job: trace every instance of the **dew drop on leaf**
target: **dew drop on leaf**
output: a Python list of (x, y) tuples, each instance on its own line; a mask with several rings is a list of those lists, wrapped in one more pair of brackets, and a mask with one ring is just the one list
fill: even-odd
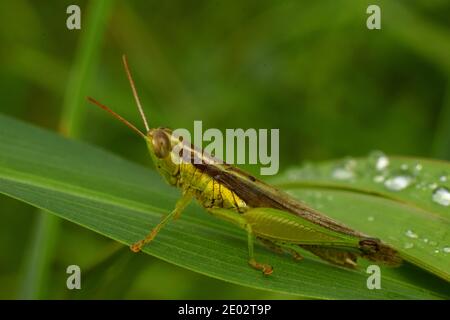
[(400, 191), (405, 189), (411, 185), (413, 181), (413, 179), (411, 176), (404, 174), (400, 175), (398, 175), (388, 178), (384, 183), (384, 185), (388, 190), (393, 191)]
[(433, 183), (429, 184), (428, 188), (429, 186), (429, 189), (433, 190), (437, 188), (438, 185), (436, 183)]
[(370, 162), (373, 163), (374, 166), (377, 171), (382, 171), (388, 167), (389, 165), (389, 159), (383, 152), (379, 151), (374, 151), (369, 154), (369, 156)]
[(414, 173), (418, 174), (422, 171), (423, 167), (422, 164), (418, 163), (414, 166)]
[(405, 234), (407, 237), (412, 238), (418, 238), (418, 235), (411, 230), (407, 230)]
[(406, 249), (410, 249), (414, 247), (414, 244), (412, 243), (407, 242), (409, 243), (405, 243), (404, 248)]
[(338, 180), (348, 180), (354, 178), (354, 173), (344, 168), (335, 168), (332, 173), (332, 177)]
[(439, 187), (434, 190), (432, 196), (432, 200), (436, 203), (445, 206), (449, 206), (450, 204), (450, 192), (447, 188), (443, 187)]
[(336, 167), (332, 170), (331, 174), (334, 179), (341, 180), (349, 180), (354, 178), (355, 176), (355, 169), (357, 164), (355, 160), (351, 159), (348, 159), (340, 165)]

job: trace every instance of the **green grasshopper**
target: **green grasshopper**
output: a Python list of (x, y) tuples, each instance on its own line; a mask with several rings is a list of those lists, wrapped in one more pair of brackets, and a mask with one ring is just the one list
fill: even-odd
[[(298, 260), (302, 260), (301, 249), (309, 251), (322, 259), (339, 266), (355, 269), (358, 257), (393, 266), (398, 265), (403, 261), (395, 250), (379, 240), (352, 229), (326, 216), (296, 200), (287, 194), (259, 180), (238, 168), (222, 162), (189, 143), (172, 134), (172, 130), (161, 127), (151, 129), (148, 124), (129, 69), (127, 59), (123, 56), (124, 67), (139, 111), (146, 129), (145, 134), (125, 119), (92, 98), (88, 98), (89, 101), (110, 113), (134, 131), (144, 139), (156, 168), (169, 184), (182, 189), (182, 196), (178, 201), (173, 211), (163, 217), (160, 223), (144, 238), (131, 246), (132, 251), (139, 252), (143, 246), (151, 242), (165, 225), (171, 220), (179, 218), (184, 209), (194, 198), (212, 215), (235, 224), (247, 232), (248, 250), (248, 262), (250, 266), (268, 275), (274, 271), (271, 265), (256, 261), (254, 253), (254, 244), (255, 238), (270, 249), (279, 253), (288, 253)], [(172, 161), (177, 157), (183, 156), (191, 160), (199, 156), (201, 161)]]

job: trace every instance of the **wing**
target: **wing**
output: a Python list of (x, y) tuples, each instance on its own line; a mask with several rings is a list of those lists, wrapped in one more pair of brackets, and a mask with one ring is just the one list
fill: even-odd
[[(401, 264), (402, 260), (396, 250), (378, 240), (348, 227), (324, 215), (295, 199), (286, 193), (279, 190), (259, 180), (245, 172), (237, 168), (227, 164), (214, 163), (215, 158), (211, 158), (207, 159), (208, 163), (194, 164), (194, 166), (214, 179), (232, 190), (251, 207), (273, 208), (285, 211), (291, 213), (316, 224), (334, 231), (359, 238), (359, 248), (360, 252), (357, 255), (372, 261), (379, 262), (393, 266), (397, 266)], [(355, 253), (349, 252), (336, 248), (332, 249), (328, 248), (321, 248), (317, 246), (302, 246), (321, 258), (336, 264), (348, 267), (353, 267), (356, 257)]]
[(318, 212), (295, 199), (286, 193), (271, 186), (243, 171), (237, 168), (227, 164), (216, 164), (209, 162), (210, 163), (193, 164), (196, 168), (207, 174), (233, 191), (251, 207), (262, 207), (273, 208), (283, 210), (299, 216), (316, 224), (344, 234), (364, 238), (367, 236), (340, 223)]

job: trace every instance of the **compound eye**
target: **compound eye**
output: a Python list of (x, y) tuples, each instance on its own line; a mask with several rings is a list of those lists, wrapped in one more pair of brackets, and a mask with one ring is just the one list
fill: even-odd
[(164, 131), (160, 130), (156, 130), (153, 135), (152, 143), (155, 154), (158, 158), (164, 158), (168, 156), (171, 150), (171, 147), (169, 139)]

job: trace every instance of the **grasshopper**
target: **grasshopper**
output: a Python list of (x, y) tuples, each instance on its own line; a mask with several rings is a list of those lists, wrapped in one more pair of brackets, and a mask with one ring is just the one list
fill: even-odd
[[(168, 222), (179, 218), (186, 206), (194, 199), (212, 215), (235, 224), (247, 232), (248, 252), (248, 264), (268, 276), (274, 271), (271, 265), (257, 261), (254, 252), (255, 238), (274, 252), (291, 254), (295, 260), (302, 260), (301, 249), (306, 250), (322, 259), (339, 266), (356, 269), (358, 257), (397, 267), (402, 261), (396, 250), (379, 240), (352, 229), (318, 212), (272, 186), (233, 166), (222, 162), (200, 149), (172, 134), (172, 130), (163, 127), (150, 128), (143, 110), (125, 55), (122, 57), (125, 70), (140, 114), (146, 130), (145, 134), (132, 124), (109, 108), (88, 96), (89, 101), (107, 111), (134, 131), (145, 140), (149, 152), (158, 172), (163, 176), (168, 183), (181, 189), (182, 195), (171, 212), (162, 218), (161, 222), (153, 228), (147, 236), (130, 247), (132, 251), (139, 252), (143, 246), (151, 242)], [(189, 156), (191, 160), (195, 157), (200, 157), (201, 161), (188, 161), (174, 162), (173, 158), (182, 154)], [(179, 155), (173, 155), (177, 146)]]

